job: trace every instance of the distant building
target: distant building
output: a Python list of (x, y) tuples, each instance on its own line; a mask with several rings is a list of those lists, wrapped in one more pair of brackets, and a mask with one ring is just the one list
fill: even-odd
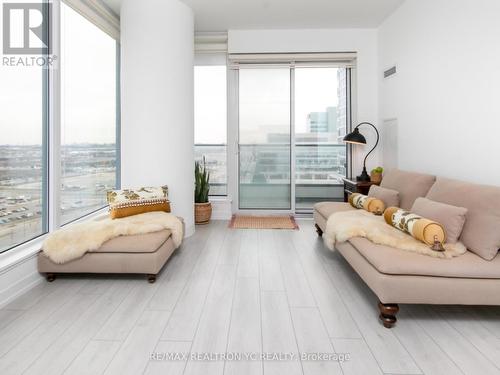
[(311, 133), (323, 133), (328, 132), (328, 124), (327, 113), (325, 112), (312, 112), (308, 114), (307, 121), (307, 131)]
[(331, 106), (333, 107), (327, 107), (325, 112), (312, 112), (308, 114), (307, 121), (307, 132), (312, 133), (328, 133), (337, 132), (338, 122), (338, 114), (337, 107)]
[(342, 143), (343, 139), (346, 134), (347, 124), (347, 97), (346, 93), (347, 87), (347, 74), (345, 69), (338, 69), (337, 72), (338, 87), (337, 90), (338, 103), (337, 112), (337, 126), (336, 133), (338, 142)]

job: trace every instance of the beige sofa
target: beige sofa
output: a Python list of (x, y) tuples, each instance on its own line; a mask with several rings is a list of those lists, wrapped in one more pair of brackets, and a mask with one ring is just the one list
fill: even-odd
[[(398, 303), (417, 304), (500, 305), (500, 256), (497, 252), (500, 247), (500, 187), (473, 184), (422, 174), (393, 170), (385, 175), (380, 186), (399, 191), (401, 208), (410, 209), (416, 197), (426, 197), (432, 200), (467, 208), (468, 212), (465, 225), (460, 240), (470, 249), (464, 255), (450, 259), (440, 259), (374, 244), (365, 238), (354, 238), (344, 243), (336, 244), (336, 248), (376, 295), (379, 299), (380, 317), (385, 327), (390, 328), (396, 323), (396, 314), (399, 310)], [(321, 236), (326, 227), (327, 218), (335, 212), (354, 209), (348, 203), (330, 202), (321, 202), (314, 206), (314, 218), (317, 232)], [(487, 246), (493, 259), (487, 260), (482, 257)]]
[(80, 258), (63, 264), (57, 264), (53, 262), (41, 252), (38, 255), (38, 271), (46, 275), (48, 281), (53, 281), (56, 274), (67, 273), (122, 273), (147, 274), (149, 283), (154, 283), (157, 275), (174, 251), (175, 247), (170, 230), (162, 230), (160, 231), (138, 235), (116, 237), (104, 243), (98, 250), (87, 253)]

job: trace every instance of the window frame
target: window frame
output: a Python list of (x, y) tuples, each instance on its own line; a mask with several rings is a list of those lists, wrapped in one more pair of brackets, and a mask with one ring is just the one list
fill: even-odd
[[(356, 121), (357, 105), (356, 79), (357, 69), (357, 52), (339, 53), (335, 52), (327, 53), (320, 52), (316, 53), (232, 53), (228, 53), (228, 195), (233, 197), (231, 204), (232, 212), (251, 214), (273, 213), (280, 214), (286, 213), (310, 216), (312, 209), (296, 209), (295, 173), (291, 173), (292, 185), (292, 204), (290, 210), (261, 209), (239, 209), (239, 163), (238, 159), (239, 125), (239, 101), (238, 97), (239, 87), (239, 68), (249, 68), (259, 69), (267, 66), (288, 67), (291, 73), (291, 122), (292, 134), (291, 143), (295, 144), (295, 121), (294, 117), (295, 93), (294, 81), (295, 77), (295, 68), (304, 67), (334, 67), (346, 69), (346, 99), (347, 103), (346, 124), (346, 132), (351, 132)], [(351, 176), (354, 155), (352, 145), (346, 145), (346, 177)], [(295, 171), (295, 147), (292, 147), (292, 171)], [(343, 184), (332, 184), (331, 186), (339, 187)], [(231, 98), (230, 93), (235, 96)]]

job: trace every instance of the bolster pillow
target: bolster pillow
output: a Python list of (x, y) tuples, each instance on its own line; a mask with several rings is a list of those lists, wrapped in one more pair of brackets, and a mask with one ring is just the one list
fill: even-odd
[(383, 213), (385, 209), (385, 205), (382, 200), (357, 193), (354, 193), (349, 196), (348, 202), (355, 208), (364, 209), (369, 212), (374, 213)]
[(442, 244), (446, 241), (446, 233), (444, 227), (440, 224), (436, 222), (396, 207), (388, 207), (384, 213), (384, 218), (386, 223), (400, 230), (409, 234), (415, 238), (431, 246), (437, 241)]

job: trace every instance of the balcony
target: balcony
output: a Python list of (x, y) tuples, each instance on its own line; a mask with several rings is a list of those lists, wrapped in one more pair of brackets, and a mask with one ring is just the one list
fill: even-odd
[[(290, 144), (262, 144), (240, 145), (240, 206), (246, 208), (280, 208), (289, 207), (291, 190), (290, 185)], [(295, 149), (295, 194), (296, 210), (301, 211), (311, 210), (314, 203), (325, 200), (341, 200), (343, 196), (342, 178), (346, 176), (346, 148), (344, 144), (324, 143), (297, 143)], [(205, 155), (206, 164), (211, 173), (211, 195), (227, 195), (226, 145), (216, 144), (197, 145), (195, 147), (195, 160), (201, 160)]]

